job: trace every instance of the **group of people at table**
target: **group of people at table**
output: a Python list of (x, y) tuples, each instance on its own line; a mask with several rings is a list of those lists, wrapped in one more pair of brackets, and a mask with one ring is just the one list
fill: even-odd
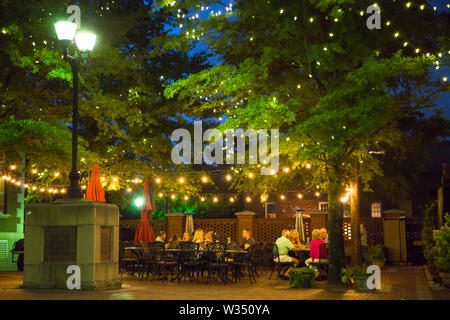
[[(275, 243), (278, 248), (279, 262), (285, 263), (288, 262), (293, 262), (293, 267), (288, 268), (280, 278), (288, 279), (291, 270), (302, 265), (315, 269), (311, 262), (327, 262), (327, 255), (326, 248), (328, 244), (328, 234), (326, 228), (312, 230), (312, 239), (310, 243), (308, 238), (307, 244), (303, 244), (300, 240), (297, 230), (283, 230), (281, 236), (277, 239)], [(188, 232), (185, 232), (181, 238), (175, 234), (166, 243), (166, 232), (160, 231), (156, 240), (165, 243), (166, 249), (178, 249), (181, 242), (191, 241), (195, 243), (199, 243), (199, 248), (206, 248), (207, 244), (218, 241), (215, 234), (212, 230), (205, 233), (202, 229), (197, 229), (192, 238)], [(255, 240), (251, 235), (250, 230), (244, 229), (242, 233), (243, 239), (240, 244), (240, 249), (247, 251), (251, 246), (256, 244)], [(309, 258), (305, 259), (301, 252), (309, 251)], [(325, 244), (324, 250), (320, 251), (320, 246)], [(228, 239), (228, 244), (232, 242)], [(278, 262), (276, 257), (274, 262)]]

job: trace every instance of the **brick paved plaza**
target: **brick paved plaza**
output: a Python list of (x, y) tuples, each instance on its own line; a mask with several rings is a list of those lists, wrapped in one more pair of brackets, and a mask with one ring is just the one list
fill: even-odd
[(432, 290), (428, 287), (423, 267), (417, 266), (387, 266), (382, 271), (382, 289), (373, 293), (358, 292), (354, 290), (334, 289), (329, 288), (325, 282), (317, 282), (317, 288), (311, 289), (289, 289), (287, 280), (268, 280), (268, 274), (260, 275), (256, 284), (251, 285), (246, 277), (237, 283), (224, 284), (220, 282), (208, 284), (188, 281), (180, 283), (138, 280), (128, 276), (123, 277), (123, 288), (119, 290), (87, 292), (52, 290), (54, 291), (19, 289), (23, 279), (21, 272), (0, 272), (0, 300), (7, 300), (59, 299), (68, 300), (96, 300), (100, 299), (139, 300), (153, 299), (170, 300), (254, 300), (322, 300), (326, 299), (341, 300), (425, 300), (450, 300), (450, 290)]

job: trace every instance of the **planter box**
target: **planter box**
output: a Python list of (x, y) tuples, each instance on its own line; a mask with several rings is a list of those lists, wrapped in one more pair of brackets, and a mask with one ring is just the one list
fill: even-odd
[(353, 277), (354, 282), (357, 290), (362, 291), (373, 291), (368, 289), (370, 288), (367, 287), (367, 281), (368, 277)]

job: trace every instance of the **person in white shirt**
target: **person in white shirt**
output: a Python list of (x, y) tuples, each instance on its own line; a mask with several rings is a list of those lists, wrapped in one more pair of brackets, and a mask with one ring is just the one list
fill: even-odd
[(166, 237), (166, 232), (162, 231), (160, 231), (157, 238), (156, 237), (156, 241), (163, 242), (164, 244)]

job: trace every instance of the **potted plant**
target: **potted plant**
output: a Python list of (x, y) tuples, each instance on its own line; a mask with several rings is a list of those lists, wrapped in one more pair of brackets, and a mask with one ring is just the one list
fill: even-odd
[(376, 246), (370, 246), (368, 249), (368, 253), (369, 259), (373, 265), (376, 265), (380, 267), (380, 269), (384, 267), (386, 259), (385, 258), (384, 254), (383, 247), (379, 245), (374, 245)]
[(354, 268), (353, 266), (351, 273), (351, 277), (353, 280), (357, 290), (366, 291), (370, 289), (367, 286), (367, 281), (369, 277), (370, 275), (372, 275), (367, 273), (367, 267), (365, 266), (355, 266)]
[(433, 238), (435, 241), (435, 245), (432, 250), (435, 261), (436, 266), (439, 271), (439, 275), (445, 287), (450, 287), (450, 252), (449, 248), (450, 242), (450, 223), (448, 213), (446, 216), (446, 222), (439, 230), (435, 230), (433, 234)]
[(315, 271), (316, 270), (305, 267), (301, 267), (303, 268), (295, 268), (291, 270), (289, 280), (289, 287), (292, 288), (311, 288), (314, 282), (315, 278)]

